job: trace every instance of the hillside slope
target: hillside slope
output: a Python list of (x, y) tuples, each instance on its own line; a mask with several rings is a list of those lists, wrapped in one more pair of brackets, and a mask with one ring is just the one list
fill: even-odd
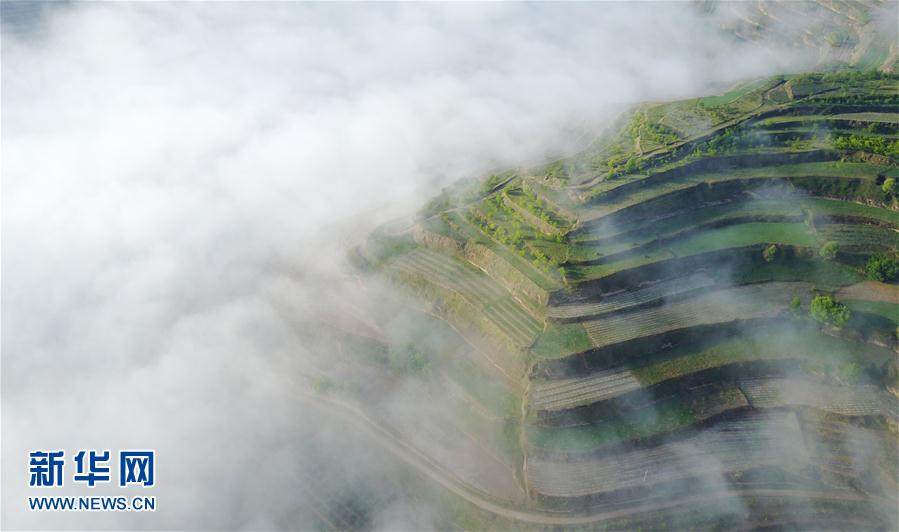
[[(403, 302), (446, 324), (463, 349), (439, 356), (420, 351), (462, 406), (438, 424), (465, 433), (503, 465), (485, 480), (475, 473), (453, 472), (485, 497), (521, 508), (579, 516), (669, 504), (698, 493), (729, 502), (685, 521), (696, 526), (739, 519), (778, 525), (892, 528), (896, 523), (891, 502), (897, 493), (896, 432), (899, 408), (895, 391), (899, 307), (895, 287), (899, 254), (899, 78), (883, 72), (850, 71), (756, 79), (719, 96), (636, 107), (614, 130), (577, 155), (536, 168), (516, 169), (445, 191), (411, 223), (378, 230), (354, 255), (362, 271), (390, 281)], [(792, 494), (789, 507), (760, 496), (734, 506), (731, 495), (748, 489)], [(650, 526), (673, 516), (635, 512), (627, 518)], [(508, 475), (521, 493), (506, 487), (497, 475)], [(420, 448), (439, 444), (418, 435)]]

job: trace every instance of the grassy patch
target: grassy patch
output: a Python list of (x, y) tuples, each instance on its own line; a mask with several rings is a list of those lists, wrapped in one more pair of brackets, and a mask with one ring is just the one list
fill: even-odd
[(368, 241), (366, 253), (377, 265), (379, 265), (403, 255), (418, 247), (414, 240), (409, 236), (390, 236), (385, 235), (374, 237)]
[(593, 425), (569, 428), (547, 428), (535, 426), (527, 426), (527, 437), (530, 444), (542, 448), (573, 451), (584, 451), (617, 441), (648, 437), (691, 425), (696, 419), (689, 406), (680, 400), (672, 400), (660, 404), (653, 408), (643, 409), (631, 415), (611, 417)]
[(678, 350), (665, 360), (631, 369), (642, 385), (647, 386), (700, 371), (733, 363), (760, 360), (798, 359), (811, 371), (822, 371), (839, 376), (857, 375), (859, 366), (872, 362), (881, 363), (884, 358), (889, 356), (889, 351), (868, 345), (830, 337), (807, 328), (772, 330), (765, 334), (737, 337), (706, 347)]
[(770, 216), (797, 217), (802, 216), (802, 211), (795, 201), (777, 200), (757, 200), (717, 205), (698, 209), (649, 223), (639, 224), (615, 237), (604, 240), (594, 245), (577, 245), (572, 247), (572, 256), (579, 260), (591, 259), (639, 247), (660, 238), (672, 237), (688, 229), (705, 224), (723, 225), (731, 221), (748, 221), (755, 217)]
[(893, 303), (882, 301), (856, 300), (851, 299), (841, 301), (848, 306), (851, 311), (856, 312), (861, 312), (878, 316), (883, 318), (890, 322), (895, 327), (899, 326), (899, 303)]
[(592, 342), (581, 324), (577, 323), (551, 325), (546, 331), (540, 335), (532, 348), (533, 353), (539, 357), (548, 358), (556, 358), (575, 353), (586, 351), (593, 347)]
[(775, 281), (807, 281), (819, 285), (830, 287), (837, 287), (850, 285), (862, 281), (864, 278), (860, 273), (853, 269), (837, 262), (818, 259), (791, 258), (793, 259), (780, 259), (774, 262), (754, 264), (735, 271), (734, 278), (738, 283), (753, 283)]
[(809, 198), (800, 201), (801, 206), (808, 209), (817, 215), (832, 215), (853, 216), (882, 221), (899, 226), (899, 212), (857, 203), (829, 199)]
[(809, 247), (817, 245), (817, 240), (813, 230), (803, 223), (746, 223), (708, 231), (672, 243), (668, 248), (678, 256), (691, 255), (731, 247), (741, 247), (765, 243), (773, 243)]
[[(606, 211), (649, 200), (666, 193), (685, 188), (702, 182), (713, 183), (739, 179), (766, 178), (814, 177), (853, 178), (874, 181), (878, 175), (899, 176), (899, 167), (859, 162), (824, 161), (820, 162), (797, 163), (754, 167), (695, 173), (658, 182), (651, 184), (597, 207), (597, 210)], [(621, 184), (623, 178), (604, 182), (593, 189), (598, 198), (603, 198), (596, 193), (612, 190)], [(684, 161), (673, 165), (655, 169), (656, 172), (685, 165), (693, 161)], [(786, 154), (787, 150), (777, 150)]]
[(525, 259), (513, 253), (511, 249), (491, 239), (457, 212), (448, 212), (444, 218), (471, 243), (479, 243), (494, 251), (497, 255), (540, 287), (544, 289), (550, 290), (558, 287), (558, 283), (542, 272), (538, 270)]
[(730, 105), (739, 99), (759, 89), (768, 87), (772, 85), (771, 80), (767, 78), (753, 82), (746, 83), (722, 95), (706, 97), (699, 99), (700, 105), (707, 108), (721, 107)]
[(603, 277), (616, 272), (672, 258), (699, 254), (723, 249), (736, 248), (767, 243), (771, 243), (804, 247), (816, 247), (818, 243), (814, 230), (804, 223), (775, 223), (753, 222), (700, 232), (671, 242), (665, 248), (648, 250), (638, 257), (630, 256), (624, 260), (603, 264), (573, 267), (570, 277), (574, 279), (594, 279)]

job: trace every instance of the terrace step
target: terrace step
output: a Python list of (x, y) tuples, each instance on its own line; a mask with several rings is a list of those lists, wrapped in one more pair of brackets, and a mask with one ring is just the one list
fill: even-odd
[(824, 240), (838, 242), (842, 248), (853, 250), (864, 250), (879, 249), (896, 251), (899, 246), (899, 231), (874, 225), (852, 224), (826, 224), (818, 228), (819, 233)]
[(589, 404), (639, 389), (641, 385), (630, 370), (624, 368), (599, 372), (583, 378), (561, 380), (534, 386), (531, 397), (531, 404), (533, 408), (541, 410), (561, 410)]
[(696, 326), (740, 320), (773, 317), (783, 310), (794, 296), (807, 295), (812, 285), (808, 283), (787, 283), (775, 282), (762, 285), (751, 285), (713, 291), (694, 298), (656, 307), (584, 322), (584, 327), (596, 348), (664, 332)]
[(781, 412), (722, 422), (688, 439), (647, 448), (634, 449), (604, 457), (573, 461), (530, 460), (528, 470), (529, 485), (540, 495), (552, 497), (580, 497), (630, 488), (648, 487), (654, 484), (694, 477), (704, 478), (709, 482), (723, 482), (723, 472), (737, 471), (765, 465), (795, 469), (809, 465), (809, 456), (802, 442), (802, 433), (795, 414)]
[(422, 278), (427, 281), (458, 293), (482, 310), (486, 317), (519, 346), (528, 346), (542, 329), (542, 325), (520, 306), (507, 292), (484, 273), (455, 259), (427, 249), (416, 249), (395, 260), (391, 265), (394, 270)]
[(700, 289), (710, 287), (715, 284), (715, 279), (704, 273), (699, 273), (686, 277), (673, 279), (656, 283), (646, 287), (631, 291), (626, 291), (603, 297), (599, 297), (597, 301), (567, 304), (549, 307), (547, 313), (550, 318), (561, 320), (569, 320), (612, 313), (647, 304)]
[(899, 420), (899, 406), (895, 397), (871, 386), (841, 387), (797, 379), (748, 379), (739, 381), (739, 386), (754, 408), (771, 408), (789, 405), (808, 406), (847, 416), (864, 416), (887, 415)]

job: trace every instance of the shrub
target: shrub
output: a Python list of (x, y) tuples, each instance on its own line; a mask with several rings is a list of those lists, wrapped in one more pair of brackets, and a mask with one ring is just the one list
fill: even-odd
[(894, 258), (884, 255), (876, 255), (868, 259), (866, 266), (866, 274), (870, 279), (882, 282), (888, 282), (896, 280), (899, 276), (899, 262)]
[(883, 192), (887, 194), (895, 194), (897, 191), (896, 179), (891, 177), (884, 180), (882, 187)]
[(839, 248), (838, 242), (830, 241), (823, 244), (819, 251), (819, 252), (822, 257), (829, 260), (835, 259)]
[(841, 374), (842, 379), (848, 383), (852, 384), (857, 383), (862, 373), (862, 368), (857, 362), (852, 362), (847, 365), (842, 369)]
[(764, 260), (769, 263), (774, 262), (777, 255), (778, 249), (776, 245), (772, 244), (765, 248), (762, 255)]
[(831, 323), (838, 326), (844, 325), (850, 319), (850, 312), (848, 308), (845, 304), (835, 301), (832, 297), (824, 295), (814, 296), (811, 304), (810, 315), (816, 320), (822, 322)]
[(319, 376), (315, 377), (312, 383), (312, 387), (315, 393), (322, 395), (326, 395), (336, 388), (336, 385), (333, 380), (326, 376)]
[(899, 157), (899, 140), (894, 141), (885, 137), (874, 137), (855, 135), (837, 135), (832, 137), (834, 148), (841, 150), (862, 151), (881, 155), (889, 157)]
[(801, 307), (801, 300), (798, 296), (794, 296), (790, 303), (789, 307), (791, 311), (795, 312), (799, 310)]
[(430, 369), (430, 362), (424, 352), (417, 348), (411, 344), (407, 344), (397, 349), (390, 349), (388, 362), (390, 367), (395, 370), (412, 375), (424, 375), (428, 373)]
[(481, 185), (481, 193), (485, 194), (489, 193), (504, 180), (504, 176), (500, 175), (490, 175)]

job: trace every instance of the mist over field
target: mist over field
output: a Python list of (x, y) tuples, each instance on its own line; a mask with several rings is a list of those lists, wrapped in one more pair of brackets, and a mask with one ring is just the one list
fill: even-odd
[[(383, 511), (370, 517), (368, 528), (419, 529), (437, 526), (426, 504), (403, 498), (404, 473), (383, 449), (303, 402), (310, 369), (331, 356), (334, 347), (308, 337), (310, 319), (344, 313), (346, 307), (379, 308), (380, 295), (360, 290), (346, 262), (346, 250), (382, 222), (411, 214), (450, 182), (573, 152), (604, 129), (627, 104), (694, 96), (755, 76), (802, 70), (815, 62), (809, 51), (738, 40), (719, 30), (726, 14), (706, 14), (691, 3), (508, 4), (90, 3), (45, 5), (34, 13), (13, 2), (2, 7), (2, 341), (2, 527), (8, 529), (263, 529), (312, 527), (304, 497), (341, 498), (347, 488), (383, 493)], [(28, 512), (28, 451), (50, 449), (156, 449), (157, 461), (156, 513)], [(421, 392), (408, 382), (383, 401), (414, 430), (441, 407), (410, 404)], [(337, 470), (347, 482), (331, 485), (324, 479)], [(81, 494), (68, 483), (58, 494)]]

